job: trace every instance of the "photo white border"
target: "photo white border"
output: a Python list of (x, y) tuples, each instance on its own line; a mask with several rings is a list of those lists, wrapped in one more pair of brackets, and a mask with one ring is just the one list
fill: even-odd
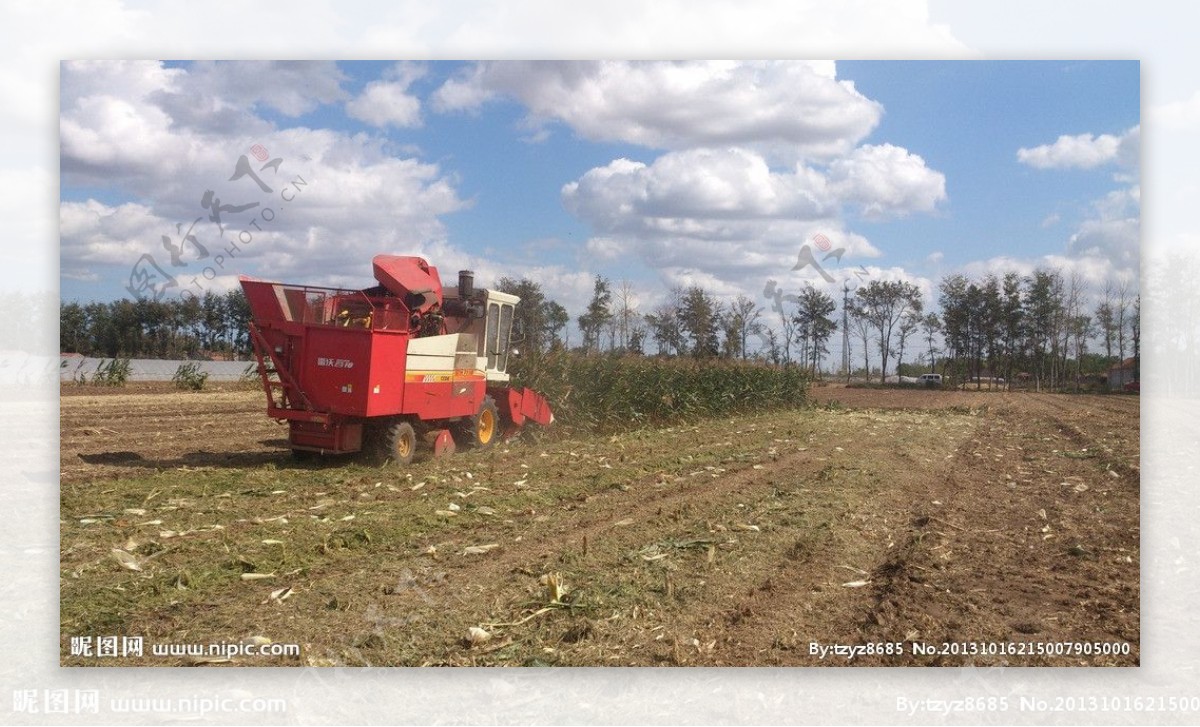
[[(1200, 722), (1200, 712), (1148, 711), (1146, 699), (1200, 696), (1200, 617), (1197, 573), (1200, 451), (1194, 394), (1168, 397), (1148, 385), (1142, 398), (1142, 667), (1135, 669), (578, 669), (574, 670), (266, 669), (66, 669), (58, 667), (58, 378), (48, 373), (0, 399), (5, 497), (10, 523), (1, 531), (0, 628), (0, 722), (20, 724), (158, 724), (196, 720), (196, 714), (36, 714), (12, 711), (15, 690), (97, 690), (103, 699), (147, 696), (287, 699), (287, 711), (274, 716), (224, 712), (207, 715), (211, 724), (343, 724), (392, 723), (612, 724), (871, 723), (1147, 724)], [(243, 12), (239, 4), (202, 3), (160, 13), (152, 3), (106, 0), (84, 15), (63, 7), (0, 10), (3, 106), (0, 115), (0, 209), (9, 211), (0, 276), (6, 289), (58, 293), (57, 105), (59, 60), (71, 58), (514, 58), (541, 57), (681, 58), (737, 57), (930, 58), (1139, 58), (1143, 64), (1143, 272), (1175, 253), (1195, 258), (1195, 161), (1200, 114), (1185, 105), (1200, 90), (1195, 23), (1168, 5), (1065, 3), (921, 3), (635, 3), (465, 2), (430, 8), (430, 3), (306, 2), (265, 4)], [(1093, 696), (1139, 698), (1144, 709), (1112, 712), (1018, 710), (1019, 698), (1050, 699)], [(22, 341), (0, 343), (8, 368), (36, 365), (54, 354)], [(1168, 290), (1144, 308), (1146, 338), (1188, 291)], [(1178, 350), (1143, 358), (1148, 382), (1196, 354)], [(993, 696), (1011, 700), (1006, 712), (950, 710), (959, 700)], [(1155, 112), (1169, 103), (1185, 104), (1181, 117), (1159, 125)], [(899, 700), (937, 700), (912, 713), (897, 709)]]

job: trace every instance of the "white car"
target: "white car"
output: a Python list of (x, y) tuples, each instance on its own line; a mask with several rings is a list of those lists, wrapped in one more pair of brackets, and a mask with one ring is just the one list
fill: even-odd
[(942, 382), (942, 375), (934, 373), (927, 373), (920, 376), (920, 382), (927, 386), (941, 386)]

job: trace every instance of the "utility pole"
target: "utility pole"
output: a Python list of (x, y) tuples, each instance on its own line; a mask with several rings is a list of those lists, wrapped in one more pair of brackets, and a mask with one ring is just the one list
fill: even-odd
[(849, 299), (848, 288), (848, 281), (844, 281), (843, 288), (842, 335), (843, 340), (842, 353), (842, 364), (846, 377), (846, 382), (849, 383), (851, 362), (850, 353), (850, 339), (848, 327), (848, 303)]

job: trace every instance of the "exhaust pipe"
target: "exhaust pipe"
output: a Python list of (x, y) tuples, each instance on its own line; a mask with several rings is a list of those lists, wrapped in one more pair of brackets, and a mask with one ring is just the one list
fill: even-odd
[(459, 298), (465, 301), (471, 298), (474, 292), (473, 283), (473, 271), (467, 270), (463, 270), (458, 272), (458, 290)]

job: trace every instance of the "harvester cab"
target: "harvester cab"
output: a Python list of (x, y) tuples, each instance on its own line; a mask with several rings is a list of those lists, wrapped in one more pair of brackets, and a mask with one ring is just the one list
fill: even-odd
[[(516, 306), (519, 302), (519, 297), (488, 289), (478, 289), (473, 292), (473, 296), (467, 299), (466, 308), (470, 313), (460, 332), (475, 335), (477, 343), (477, 357), (476, 368), (484, 371), (488, 382), (509, 382), (508, 366), (512, 343), (512, 332)], [(463, 299), (459, 297), (462, 287), (460, 283), (459, 291), (445, 292), (447, 308), (453, 310)]]
[(241, 279), (252, 313), (250, 332), (270, 416), (289, 424), (289, 440), (294, 453), (338, 453), (368, 450), (382, 458), (408, 463), (419, 443), (429, 443), (438, 454), (460, 447), (489, 447), (499, 438), (516, 434), (526, 423), (548, 426), (554, 418), (544, 397), (529, 389), (509, 387), (510, 348), (518, 297), (493, 290), (475, 289), (471, 271), (459, 272), (457, 288), (443, 289), (438, 271), (422, 258), (380, 255), (372, 260), (377, 285), (363, 290), (346, 290)]

